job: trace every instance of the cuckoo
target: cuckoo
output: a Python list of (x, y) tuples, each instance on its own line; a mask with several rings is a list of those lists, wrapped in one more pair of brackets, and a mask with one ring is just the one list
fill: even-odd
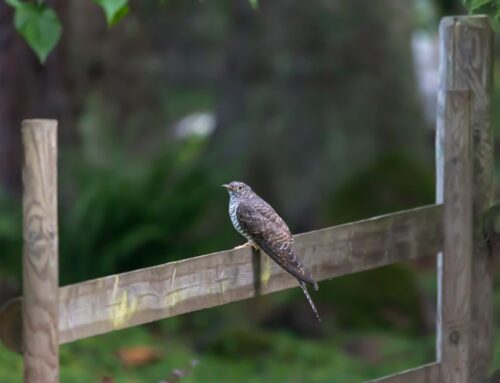
[(271, 206), (256, 194), (249, 186), (242, 182), (234, 181), (223, 186), (228, 190), (230, 196), (229, 207), (229, 212), (232, 223), (236, 230), (249, 241), (240, 247), (251, 246), (257, 250), (262, 250), (280, 266), (297, 279), (318, 320), (321, 321), (316, 308), (307, 290), (306, 285), (312, 286), (317, 291), (318, 286), (312, 275), (293, 250), (293, 237), (287, 225)]

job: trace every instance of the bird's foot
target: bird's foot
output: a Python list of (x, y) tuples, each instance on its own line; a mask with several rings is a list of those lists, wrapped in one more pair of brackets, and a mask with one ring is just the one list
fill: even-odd
[(237, 246), (233, 249), (239, 249), (251, 247), (255, 250), (258, 251), (259, 249), (257, 245), (251, 242), (248, 242), (244, 244), (239, 246)]

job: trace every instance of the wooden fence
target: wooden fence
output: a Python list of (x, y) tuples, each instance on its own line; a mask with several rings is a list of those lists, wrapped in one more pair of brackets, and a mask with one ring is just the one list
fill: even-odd
[[(295, 248), (318, 281), (375, 268), (406, 260), (436, 255), (439, 282), (436, 348), (436, 362), (370, 382), (387, 383), (483, 383), (487, 381), (492, 351), (492, 274), (490, 248), (484, 232), (483, 216), (491, 206), (492, 191), (493, 149), (490, 116), (493, 35), (487, 16), (444, 18), (440, 26), (440, 75), (436, 143), (437, 204), (353, 223), (297, 235)], [(55, 383), (59, 381), (59, 345), (68, 342), (181, 314), (295, 287), (297, 282), (266, 256), (261, 257), (250, 249), (229, 250), (62, 287), (58, 287), (57, 165), (56, 122), (51, 120), (26, 120), (22, 128), (25, 153), (23, 210), (24, 216), (23, 297), (8, 304), (0, 315), (0, 337), (11, 350), (24, 353), (24, 383)]]

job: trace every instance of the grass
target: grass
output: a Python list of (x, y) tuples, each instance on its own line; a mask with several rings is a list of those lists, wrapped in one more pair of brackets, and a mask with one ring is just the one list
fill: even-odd
[[(321, 383), (326, 382), (357, 382), (385, 375), (432, 361), (433, 355), (433, 338), (409, 339), (389, 333), (340, 334), (332, 340), (319, 340), (303, 339), (286, 332), (257, 329), (246, 329), (250, 335), (261, 339), (262, 346), (248, 351), (238, 339), (223, 339), (225, 343), (232, 342), (235, 347), (212, 344), (202, 352), (196, 352), (191, 340), (184, 335), (169, 336), (154, 334), (145, 326), (110, 333), (62, 346), (60, 350), (61, 372), (61, 382), (76, 383), (101, 382), (105, 376), (113, 377), (115, 382), (132, 383), (157, 383), (168, 380), (178, 371), (183, 371), (187, 374), (177, 381), (184, 383), (201, 382), (205, 383), (238, 382), (244, 383), (299, 382)], [(0, 349), (0, 383), (22, 382), (22, 357)], [(124, 347), (144, 346), (158, 351), (162, 357), (155, 361), (134, 367), (125, 365), (118, 355)]]

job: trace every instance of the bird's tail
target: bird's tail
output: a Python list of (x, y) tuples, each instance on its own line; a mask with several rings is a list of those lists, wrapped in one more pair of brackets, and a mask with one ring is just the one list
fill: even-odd
[[(315, 306), (307, 290), (305, 283), (299, 280), (299, 283), (307, 299), (319, 322), (321, 322), (321, 319)], [(317, 289), (317, 284), (315, 287), (316, 291)]]

